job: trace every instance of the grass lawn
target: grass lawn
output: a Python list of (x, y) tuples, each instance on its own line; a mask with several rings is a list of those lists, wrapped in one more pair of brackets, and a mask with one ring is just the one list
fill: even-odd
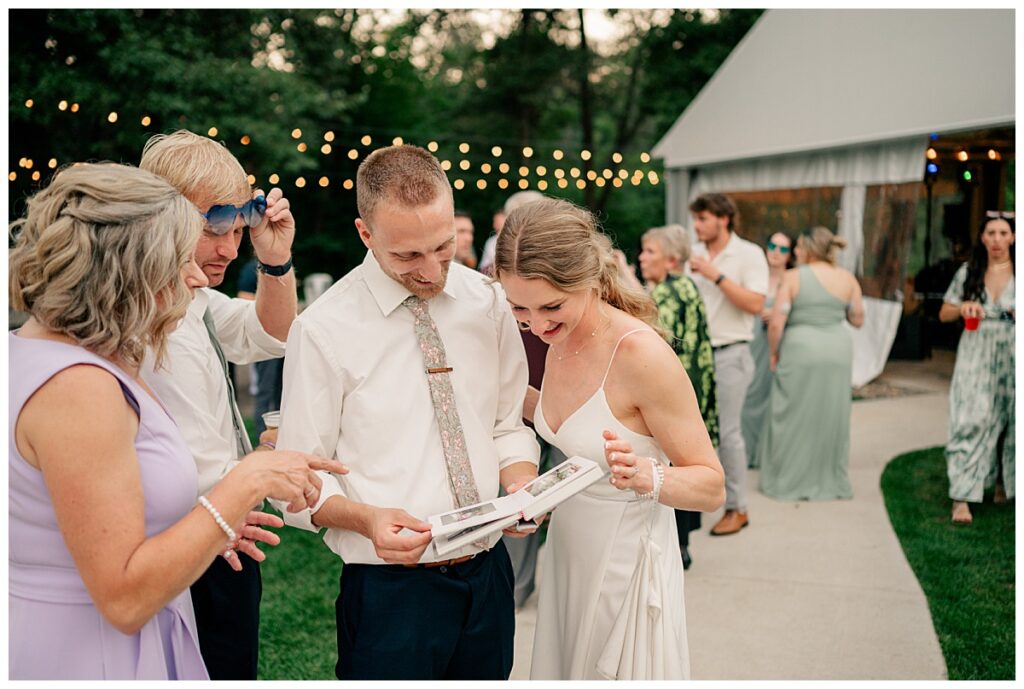
[(971, 525), (953, 525), (950, 519), (951, 507), (943, 448), (939, 447), (901, 455), (888, 464), (881, 478), (881, 486), (890, 518), (907, 558), (925, 593), (951, 680), (1011, 680), (1015, 678), (1015, 513), (1013, 504), (995, 505), (989, 501), (971, 508), (974, 520)]

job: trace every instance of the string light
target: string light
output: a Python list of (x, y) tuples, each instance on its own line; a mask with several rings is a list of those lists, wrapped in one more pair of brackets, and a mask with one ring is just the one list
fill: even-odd
[(335, 135), (333, 131), (327, 131), (324, 135), (323, 139), (327, 142), (333, 142), (335, 138)]
[(635, 177), (631, 179), (631, 182), (634, 186), (638, 186), (642, 181), (643, 180), (640, 178)]
[(332, 148), (330, 144), (326, 143), (322, 145), (320, 150), (323, 155), (328, 155), (332, 152)]
[(533, 148), (527, 146), (522, 149), (522, 153), (523, 157), (528, 158), (532, 157), (534, 152)]
[(61, 100), (58, 104), (58, 110), (63, 111), (67, 110), (68, 106), (68, 102), (65, 100)]
[(459, 169), (466, 171), (470, 169), (471, 165), (469, 160), (464, 159), (459, 162)]
[(343, 185), (342, 185), (345, 190), (350, 190), (354, 187), (354, 183), (351, 179), (348, 179), (344, 180)]
[(58, 162), (56, 158), (51, 158), (48, 162), (48, 167), (51, 169), (57, 168)]
[(583, 179), (578, 179), (576, 183), (577, 188), (581, 190), (585, 188), (586, 187), (586, 183)]
[(79, 109), (79, 104), (76, 102), (71, 105), (70, 109), (72, 113), (77, 113)]
[(541, 165), (542, 166), (537, 166), (536, 170), (536, 174), (539, 176), (544, 176), (547, 174), (547, 170), (545, 166)]
[(931, 147), (929, 147), (926, 152), (926, 158), (930, 160), (935, 160), (937, 157), (937, 153), (935, 149)]
[(559, 188), (563, 189), (567, 188), (568, 184), (567, 180), (563, 178), (559, 178), (561, 179), (558, 179), (557, 184)]
[(969, 159), (969, 155), (966, 150), (960, 150), (956, 155), (957, 159), (961, 162), (965, 162)]
[(640, 159), (642, 163), (646, 164), (650, 162), (651, 158), (649, 154), (646, 152), (642, 152), (640, 155)]
[(211, 127), (208, 131), (208, 136), (212, 138), (212, 137), (216, 137), (218, 133), (218, 129), (215, 127)]
[(327, 176), (324, 176), (320, 177), (319, 182), (318, 182), (320, 187), (327, 187), (329, 184), (329, 180)]
[(429, 152), (436, 153), (439, 147), (438, 143), (435, 141), (430, 141), (427, 146)]
[(528, 188), (529, 184), (529, 183), (527, 179), (520, 179), (518, 183), (519, 188), (524, 190)]
[(556, 168), (553, 173), (556, 178), (560, 179), (564, 178), (565, 174), (564, 170), (560, 169), (562, 168)]
[(606, 183), (604, 178), (602, 177), (598, 177), (595, 181), (596, 186), (600, 187), (604, 187)]
[(498, 187), (503, 190), (508, 188), (509, 184), (508, 180), (504, 178), (502, 178), (498, 180)]
[(563, 152), (559, 149), (555, 149), (552, 154), (552, 155), (555, 160), (561, 160), (564, 156)]
[(355, 160), (358, 158), (359, 154), (358, 150), (353, 148), (349, 150), (347, 155), (350, 160)]
[(304, 142), (300, 142), (297, 146), (297, 150), (300, 152), (306, 152), (307, 150), (307, 146)]
[(372, 138), (368, 135), (364, 135), (361, 139), (361, 141), (362, 145), (367, 146), (371, 145), (372, 141)]
[(255, 185), (256, 181), (256, 177), (254, 175), (250, 174), (247, 177), (247, 181), (250, 186), (251, 186)]
[(581, 151), (580, 155), (581, 159), (585, 161), (590, 160), (591, 156), (591, 152), (585, 149)]
[(598, 176), (596, 172), (592, 170), (588, 170), (586, 174), (586, 178), (591, 181), (592, 181), (596, 180)]
[(464, 188), (465, 184), (463, 180), (461, 179), (456, 179), (453, 185), (456, 190), (461, 190)]
[(612, 154), (612, 159), (614, 163), (619, 164), (623, 161), (623, 157), (620, 152), (616, 152)]
[(459, 151), (464, 154), (468, 153), (470, 149), (470, 147), (468, 143), (463, 142), (459, 146)]
[[(31, 99), (27, 99), (24, 104), (26, 108), (32, 108), (35, 102)], [(13, 177), (12, 180), (13, 182)]]
[(580, 169), (576, 167), (572, 167), (569, 172), (570, 176), (574, 178), (578, 178), (580, 175)]
[(500, 146), (496, 146), (492, 147), (491, 152), (494, 157), (500, 157), (502, 154), (502, 150)]
[(115, 112), (110, 112), (108, 115), (107, 119), (109, 123), (116, 123), (118, 118), (118, 114)]
[(241, 145), (249, 145), (251, 141), (251, 138), (247, 135), (243, 135), (240, 140)]
[(609, 168), (605, 168), (602, 173), (603, 178), (607, 179), (611, 179), (613, 176), (613, 171)]
[(26, 169), (30, 169), (33, 167), (34, 163), (32, 159), (25, 158), (25, 162), (24, 166)]
[(302, 132), (300, 128), (296, 128), (292, 130), (291, 135), (293, 139), (298, 139), (302, 136)]
[(504, 162), (500, 164), (499, 165), (499, 172), (503, 174), (507, 174), (510, 170), (511, 169), (509, 164)]
[(32, 181), (39, 181), (41, 177), (40, 172), (38, 171), (34, 171), (31, 176)]
[(520, 166), (518, 170), (519, 176), (524, 177), (529, 175), (529, 168), (526, 166)]
[(13, 171), (9, 173), (9, 181), (12, 182), (16, 180), (17, 178), (17, 173)]
[(271, 184), (277, 184), (279, 181), (279, 176), (275, 173), (274, 173), (269, 176), (268, 181)]
[(146, 115), (141, 118), (140, 122), (142, 126), (147, 127), (151, 124), (151, 120), (150, 116)]
[(619, 188), (622, 187), (623, 183), (621, 179), (617, 177), (612, 180), (613, 187)]
[(539, 180), (537, 184), (537, 188), (541, 191), (543, 191), (547, 189), (548, 185), (547, 181), (543, 180)]
[(298, 177), (295, 182), (295, 186), (299, 188), (303, 188), (305, 186), (306, 182), (304, 178), (302, 177)]
[(993, 149), (989, 149), (987, 155), (990, 160), (1001, 160), (1001, 155), (997, 151)]
[(450, 160), (445, 160), (441, 161), (441, 166), (444, 171), (448, 171), (450, 170), (452, 165)]
[(622, 180), (625, 180), (628, 176), (628, 171), (624, 169), (620, 169), (618, 174), (618, 178)]
[(488, 174), (492, 171), (492, 167), (490, 163), (483, 163), (480, 167), (482, 173), (484, 174)]
[(481, 179), (477, 180), (476, 185), (479, 190), (483, 190), (487, 188), (487, 183), (484, 179)]
[(404, 142), (403, 138), (399, 136), (400, 137), (395, 137), (392, 141), (392, 145), (397, 146), (401, 146), (405, 143)]
[(656, 172), (652, 170), (648, 172), (648, 179), (651, 185), (657, 185), (659, 182), (659, 178)]

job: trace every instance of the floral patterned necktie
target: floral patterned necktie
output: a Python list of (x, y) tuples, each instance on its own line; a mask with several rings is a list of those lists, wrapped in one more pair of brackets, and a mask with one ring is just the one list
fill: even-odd
[(417, 296), (410, 296), (402, 304), (415, 315), (414, 328), (424, 359), (430, 393), (438, 425), (450, 483), (457, 507), (475, 504), (480, 501), (479, 493), (472, 471), (463, 430), (455, 403), (455, 396), (450, 377), (451, 369), (447, 364), (444, 346), (435, 324), (428, 311), (428, 304)]

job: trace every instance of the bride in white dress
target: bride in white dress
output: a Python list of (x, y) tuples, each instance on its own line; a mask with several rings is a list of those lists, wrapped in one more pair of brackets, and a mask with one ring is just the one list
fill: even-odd
[(523, 206), (508, 217), (497, 243), (496, 273), (518, 322), (549, 344), (542, 390), (527, 395), (526, 412), (539, 434), (566, 454), (588, 457), (604, 467), (609, 476), (558, 507), (551, 519), (543, 569), (530, 679), (689, 679), (689, 658), (686, 638), (682, 563), (672, 508), (713, 512), (724, 502), (724, 475), (701, 417), (692, 385), (674, 352), (652, 327), (658, 318), (651, 298), (620, 283), (609, 239), (597, 230), (592, 214), (564, 200), (546, 199)]

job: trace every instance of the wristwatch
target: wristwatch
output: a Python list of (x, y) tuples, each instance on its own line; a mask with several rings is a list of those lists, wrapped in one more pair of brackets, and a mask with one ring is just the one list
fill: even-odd
[(720, 273), (718, 277), (715, 279), (714, 284), (716, 285), (720, 285), (720, 283), (727, 277), (723, 274), (725, 273)]
[(288, 261), (280, 265), (268, 265), (257, 259), (256, 266), (257, 271), (270, 276), (279, 277), (284, 275), (290, 271), (293, 266), (293, 262), (290, 257)]

